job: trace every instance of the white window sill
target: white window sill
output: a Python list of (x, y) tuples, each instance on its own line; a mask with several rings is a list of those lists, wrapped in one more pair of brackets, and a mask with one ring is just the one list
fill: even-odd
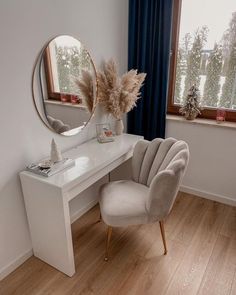
[(53, 100), (45, 100), (45, 104), (53, 105), (57, 105), (62, 106), (76, 108), (83, 109), (87, 108), (84, 105), (80, 104), (75, 104), (64, 102)]
[(230, 122), (226, 121), (221, 123), (218, 123), (214, 120), (207, 119), (197, 118), (196, 119), (192, 121), (191, 120), (187, 120), (182, 116), (172, 115), (168, 115), (167, 114), (166, 119), (170, 121), (175, 121), (188, 124), (198, 124), (210, 126), (222, 128), (227, 128), (236, 129), (236, 123), (234, 122)]

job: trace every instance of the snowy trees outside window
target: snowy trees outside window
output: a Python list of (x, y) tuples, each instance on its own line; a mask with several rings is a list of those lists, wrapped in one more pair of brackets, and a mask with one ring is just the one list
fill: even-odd
[(81, 69), (90, 71), (94, 69), (93, 68), (91, 63), (91, 59), (87, 51), (79, 41), (74, 38), (70, 36), (66, 36), (62, 35), (57, 37), (48, 44), (50, 60), (49, 61), (52, 74), (53, 90), (58, 93), (75, 94), (79, 94), (78, 88), (75, 82), (75, 80), (81, 77), (82, 73)]
[(200, 102), (202, 106), (212, 108), (223, 107), (229, 109), (236, 109), (236, 2), (233, 0), (217, 1), (211, 0), (206, 1), (202, 0), (182, 0), (182, 7), (180, 25), (180, 33), (177, 58), (174, 103), (182, 105), (186, 97), (191, 86), (194, 85), (199, 88), (200, 94)]
[(82, 49), (78, 48), (78, 46), (64, 46), (58, 45), (60, 46), (55, 46), (56, 58), (56, 63), (58, 75), (59, 92), (64, 93), (79, 94), (78, 88), (74, 82), (75, 79), (81, 76), (81, 68), (85, 68), (89, 70), (90, 68), (90, 59), (86, 51)]

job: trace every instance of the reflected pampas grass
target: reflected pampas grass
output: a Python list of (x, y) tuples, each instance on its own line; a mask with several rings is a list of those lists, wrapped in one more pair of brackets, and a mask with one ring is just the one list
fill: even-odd
[(75, 82), (79, 89), (83, 97), (83, 101), (84, 101), (87, 108), (90, 113), (92, 113), (94, 109), (94, 83), (92, 74), (88, 71), (82, 70), (82, 72), (81, 79), (76, 79)]

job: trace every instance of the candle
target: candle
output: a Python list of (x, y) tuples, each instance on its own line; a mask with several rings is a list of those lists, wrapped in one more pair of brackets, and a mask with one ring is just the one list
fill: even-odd
[(224, 109), (220, 108), (216, 110), (218, 111), (217, 112), (216, 119), (217, 123), (220, 123), (225, 121), (226, 113)]
[(71, 95), (70, 98), (72, 104), (77, 104), (78, 102), (78, 96), (76, 95)]
[(67, 94), (61, 93), (60, 98), (62, 103), (63, 102), (68, 102), (68, 99)]

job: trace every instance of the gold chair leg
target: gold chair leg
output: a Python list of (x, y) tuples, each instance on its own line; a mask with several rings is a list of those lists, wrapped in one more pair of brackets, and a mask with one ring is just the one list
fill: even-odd
[(163, 221), (159, 221), (160, 228), (163, 242), (164, 248), (164, 255), (168, 254), (167, 253), (167, 247), (166, 240), (165, 236), (164, 223)]
[(112, 227), (110, 226), (108, 226), (107, 233), (106, 249), (106, 251), (104, 260), (107, 261), (108, 261), (109, 248), (112, 232)]
[(99, 218), (95, 223), (96, 224), (101, 222), (102, 220), (101, 213), (100, 211)]

